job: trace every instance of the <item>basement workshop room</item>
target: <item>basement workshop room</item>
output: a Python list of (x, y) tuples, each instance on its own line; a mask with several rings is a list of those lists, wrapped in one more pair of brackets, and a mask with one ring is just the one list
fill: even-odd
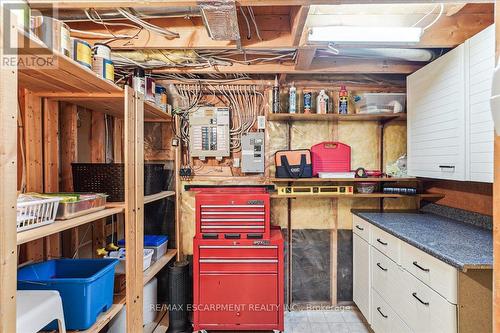
[(0, 0), (0, 333), (72, 332), (89, 333), (223, 333), (227, 332), (306, 333), (500, 333), (500, 4), (494, 0), (465, 2), (425, 0), (94, 0)]

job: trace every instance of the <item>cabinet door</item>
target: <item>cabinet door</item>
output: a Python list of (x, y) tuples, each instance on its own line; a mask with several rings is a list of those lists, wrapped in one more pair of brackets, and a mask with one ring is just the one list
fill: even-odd
[(408, 130), (408, 174), (414, 176), (458, 180), (465, 180), (465, 140), (465, 79), (464, 56), (464, 45), (462, 44), (441, 57), (422, 68), (407, 78)]
[(490, 107), (490, 101), (493, 71), (495, 63), (495, 30), (493, 25), (474, 36), (465, 42), (467, 60), (468, 64), (468, 83), (467, 87), (468, 93), (468, 100), (467, 104), (468, 110), (467, 128), (469, 151), (467, 162), (468, 168), (468, 179), (472, 181), (489, 182), (493, 182), (493, 155), (494, 127)]
[(371, 291), (370, 282), (370, 247), (369, 243), (356, 234), (353, 234), (353, 299), (356, 304), (369, 323), (370, 323), (370, 295)]

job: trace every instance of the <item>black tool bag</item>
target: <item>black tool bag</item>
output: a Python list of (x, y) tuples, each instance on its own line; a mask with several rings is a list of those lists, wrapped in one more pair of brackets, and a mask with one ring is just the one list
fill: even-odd
[(301, 150), (292, 150), (280, 151), (276, 152), (275, 157), (276, 172), (275, 174), (276, 178), (312, 178), (312, 170), (311, 155), (310, 150), (306, 149)]

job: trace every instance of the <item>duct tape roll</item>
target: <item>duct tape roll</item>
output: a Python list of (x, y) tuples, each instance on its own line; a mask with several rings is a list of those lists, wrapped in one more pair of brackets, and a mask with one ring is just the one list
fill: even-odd
[(95, 43), (93, 49), (93, 55), (96, 57), (101, 57), (105, 59), (111, 60), (111, 49), (108, 45), (101, 43)]
[(89, 68), (92, 68), (92, 49), (90, 45), (90, 44), (83, 40), (75, 38), (71, 38), (72, 44), (72, 51), (73, 59), (82, 65)]
[(355, 177), (358, 178), (367, 178), (367, 174), (365, 169), (361, 167), (360, 167), (356, 169), (355, 173)]
[(93, 59), (92, 68), (95, 73), (104, 79), (114, 82), (114, 63), (109, 59), (97, 56), (94, 56)]

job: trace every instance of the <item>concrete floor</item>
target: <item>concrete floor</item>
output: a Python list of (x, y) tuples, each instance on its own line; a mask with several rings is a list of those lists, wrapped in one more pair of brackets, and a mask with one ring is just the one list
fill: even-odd
[(365, 319), (357, 309), (343, 309), (345, 310), (317, 311), (294, 311), (285, 313), (285, 333), (370, 333), (371, 331)]

